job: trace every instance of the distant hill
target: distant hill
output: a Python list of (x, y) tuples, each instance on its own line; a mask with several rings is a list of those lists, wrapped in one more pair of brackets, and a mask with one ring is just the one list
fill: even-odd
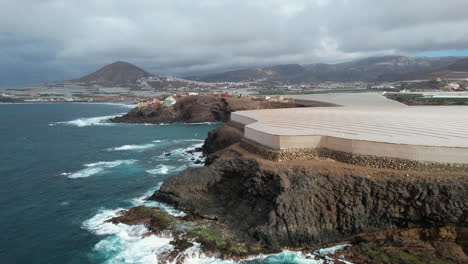
[(447, 66), (446, 68), (447, 70), (456, 71), (468, 72), (468, 58), (459, 60), (456, 62)]
[(153, 76), (153, 75), (134, 65), (127, 62), (118, 61), (103, 67), (95, 72), (85, 76), (78, 79), (72, 80), (69, 82), (74, 82), (85, 83), (90, 85), (94, 84), (104, 86), (119, 86), (132, 87), (137, 85), (137, 80), (144, 78)]
[(381, 76), (395, 76), (408, 73), (435, 69), (447, 66), (464, 57), (446, 57), (426, 58), (399, 56), (385, 56), (383, 57), (375, 57), (334, 64), (322, 64), (300, 65), (296, 64), (280, 65), (258, 68), (250, 68), (190, 78), (196, 80), (210, 82), (229, 82), (252, 81), (277, 82), (290, 82), (294, 83), (309, 82), (334, 81), (372, 81), (384, 79)]
[(401, 74), (390, 74), (381, 76), (381, 80), (424, 80), (440, 78), (444, 79), (448, 79), (452, 78), (457, 79), (463, 79), (468, 78), (468, 58), (463, 58), (456, 61), (450, 64), (434, 69), (427, 70), (417, 71)]

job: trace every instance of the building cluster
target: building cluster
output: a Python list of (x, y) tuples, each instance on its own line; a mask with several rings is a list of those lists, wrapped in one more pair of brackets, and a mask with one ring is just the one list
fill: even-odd
[(178, 94), (173, 94), (175, 95), (172, 95), (164, 97), (156, 97), (151, 100), (143, 101), (138, 103), (137, 107), (140, 108), (150, 106), (164, 105), (169, 106), (174, 105), (177, 101)]
[(455, 82), (451, 82), (441, 88), (441, 90), (446, 91), (468, 91), (468, 87), (463, 87), (459, 84)]
[(283, 102), (293, 102), (296, 100), (293, 98), (285, 98), (282, 96), (257, 96), (237, 94), (236, 95), (225, 92), (220, 93), (216, 92), (210, 92), (202, 93), (190, 92), (188, 93), (176, 93), (169, 95), (160, 96), (145, 100), (138, 103), (137, 107), (142, 108), (150, 106), (159, 106), (157, 105), (166, 106), (170, 106), (176, 104), (179, 99), (186, 96), (195, 95), (211, 96), (215, 97), (228, 98), (233, 97), (238, 98), (242, 98), (251, 100), (256, 101)]

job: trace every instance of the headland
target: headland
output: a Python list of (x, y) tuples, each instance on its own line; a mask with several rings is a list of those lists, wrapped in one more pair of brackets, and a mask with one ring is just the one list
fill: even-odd
[(152, 232), (168, 232), (177, 237), (174, 251), (167, 258), (167, 262), (184, 259), (179, 257), (190, 245), (197, 243), (209, 254), (222, 258), (244, 258), (257, 254), (290, 249), (308, 252), (328, 244), (345, 243), (352, 246), (327, 259), (332, 263), (466, 263), (468, 248), (468, 220), (467, 127), (465, 109), (448, 107), (396, 108), (317, 107), (234, 112), (230, 116), (230, 121), (209, 133), (203, 148), (206, 158), (205, 167), (188, 169), (167, 179), (149, 199), (166, 202), (187, 213), (185, 218), (167, 216), (154, 209), (133, 209), (114, 221), (137, 224), (146, 223)]

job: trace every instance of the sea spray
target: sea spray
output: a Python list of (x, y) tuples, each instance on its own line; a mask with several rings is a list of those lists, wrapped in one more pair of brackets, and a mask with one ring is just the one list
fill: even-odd
[(160, 237), (155, 235), (145, 236), (149, 230), (143, 225), (138, 225), (114, 224), (106, 221), (112, 218), (119, 216), (123, 208), (113, 210), (101, 210), (93, 217), (83, 223), (82, 227), (98, 235), (106, 237), (96, 244), (93, 249), (101, 257), (106, 258), (106, 263), (133, 263), (137, 264), (152, 263), (158, 263), (158, 255), (169, 250), (173, 247), (170, 243), (173, 239), (169, 237)]
[(161, 164), (154, 169), (147, 170), (145, 171), (151, 174), (155, 174), (162, 175), (168, 174), (170, 170), (171, 170), (175, 167), (172, 166)]
[[(158, 263), (162, 260), (167, 260), (174, 248), (171, 243), (174, 239), (170, 233), (150, 234), (148, 228), (143, 225), (129, 225), (121, 223), (113, 223), (108, 220), (122, 215), (124, 208), (118, 208), (113, 210), (102, 209), (94, 216), (83, 223), (82, 228), (86, 229), (94, 234), (105, 237), (94, 246), (93, 250), (98, 257), (106, 259), (105, 263), (136, 263), (134, 264)], [(246, 263), (257, 264), (261, 263), (268, 264), (286, 263), (303, 264), (325, 264), (336, 259), (326, 256), (350, 246), (349, 244), (338, 245), (328, 248), (320, 249), (310, 253), (304, 253), (300, 251), (295, 251), (285, 250), (279, 253), (273, 254), (262, 254), (248, 257), (241, 261), (221, 259), (204, 253), (200, 244), (194, 241), (189, 241), (194, 245), (178, 253), (173, 261), (167, 263), (202, 264), (223, 264)], [(176, 216), (184, 216), (184, 213), (164, 203), (152, 201), (148, 201), (146, 198), (159, 189), (162, 183), (161, 181), (156, 187), (150, 189), (141, 196), (131, 200), (133, 206), (137, 206), (144, 205), (148, 207), (158, 207), (170, 214)], [(343, 264), (353, 264), (340, 259)]]
[(124, 145), (122, 146), (109, 149), (111, 151), (117, 151), (134, 150), (143, 150), (155, 147), (157, 145), (153, 144), (143, 144), (141, 145)]
[(118, 160), (114, 161), (103, 161), (92, 163), (82, 165), (87, 168), (77, 171), (73, 173), (62, 173), (59, 175), (67, 176), (72, 179), (90, 177), (90, 176), (105, 172), (106, 168), (112, 168), (123, 165), (128, 165), (133, 164), (137, 161), (135, 160)]
[[(158, 182), (162, 182), (173, 173), (189, 164), (186, 157), (177, 156), (172, 159), (154, 160), (155, 156), (177, 148), (185, 148), (197, 142), (187, 140), (197, 138), (198, 142), (202, 142), (204, 137), (214, 126), (207, 125), (187, 126), (181, 124), (151, 125), (102, 123), (98, 120), (91, 120), (82, 124), (64, 123), (56, 124), (61, 121), (71, 121), (93, 117), (110, 117), (129, 110), (122, 106), (114, 105), (71, 103), (33, 103), (2, 105), (0, 114), (3, 126), (0, 135), (2, 143), (0, 174), (4, 175), (2, 198), (11, 205), (2, 209), (1, 223), (4, 228), (3, 236), (9, 238), (2, 243), (2, 263), (41, 263), (125, 263), (117, 257), (126, 249), (121, 247), (108, 256), (102, 251), (91, 250), (98, 242), (107, 238), (120, 239), (117, 235), (100, 235), (80, 228), (84, 221), (97, 214), (99, 209), (127, 209), (134, 206), (131, 198), (137, 198)], [(138, 160), (135, 164), (121, 165), (103, 170), (86, 178), (69, 179), (68, 176), (81, 170), (100, 167), (87, 167), (83, 165), (117, 160)], [(107, 151), (107, 149), (124, 145), (152, 143), (158, 146), (141, 151)], [(149, 174), (144, 171), (156, 168), (160, 164), (175, 167), (166, 174), (162, 175)], [(39, 228), (16, 228), (31, 226), (35, 223), (45, 223)], [(148, 251), (148, 256), (154, 260), (155, 254)], [(149, 207), (154, 201), (146, 201)], [(167, 142), (151, 142), (155, 140), (162, 140)], [(134, 230), (127, 233), (141, 233)], [(143, 238), (136, 235), (135, 240)], [(24, 196), (28, 199), (17, 199)]]
[(79, 118), (74, 120), (61, 122), (53, 122), (49, 124), (49, 126), (64, 125), (80, 127), (83, 127), (95, 125), (113, 125), (113, 123), (104, 122), (115, 117), (122, 115), (126, 113), (120, 113), (120, 114), (104, 116), (93, 117), (85, 118)]

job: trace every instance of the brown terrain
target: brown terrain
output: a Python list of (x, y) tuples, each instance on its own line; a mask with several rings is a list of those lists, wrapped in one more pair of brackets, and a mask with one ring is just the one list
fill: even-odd
[(456, 61), (446, 66), (433, 69), (418, 71), (396, 74), (388, 74), (381, 77), (382, 80), (429, 80), (438, 78), (447, 79), (463, 79), (468, 78), (468, 59), (464, 58)]
[[(219, 257), (241, 258), (261, 252), (276, 252), (285, 248), (310, 252), (316, 248), (335, 243), (348, 243), (352, 245), (328, 258), (329, 263), (341, 263), (343, 259), (355, 263), (468, 263), (468, 175), (462, 171), (455, 172), (441, 171), (433, 172), (372, 168), (339, 162), (331, 159), (317, 160), (293, 160), (278, 162), (267, 160), (246, 150), (238, 143), (242, 138), (242, 129), (233, 125), (219, 127), (211, 132), (205, 143), (204, 150), (207, 158), (205, 167), (188, 169), (167, 179), (156, 193), (149, 198), (169, 203), (190, 214), (184, 219), (164, 219), (165, 226), (159, 226), (161, 216), (159, 211), (142, 213), (139, 217), (130, 211), (121, 219), (113, 220), (129, 223), (145, 218), (152, 232), (173, 231), (183, 223), (193, 228), (190, 232), (177, 235), (176, 243), (180, 251), (189, 246), (186, 242), (195, 241), (201, 243), (203, 249)], [(175, 258), (167, 256), (168, 262)]]
[(186, 96), (177, 100), (177, 103), (171, 106), (164, 105), (150, 106), (134, 109), (127, 114), (121, 117), (117, 117), (111, 120), (111, 122), (124, 123), (151, 123), (155, 124), (164, 123), (184, 122), (188, 123), (211, 122), (226, 122), (230, 120), (230, 113), (235, 111), (261, 109), (288, 108), (295, 107), (332, 106), (333, 104), (318, 102), (281, 102), (257, 101), (250, 99), (231, 97), (226, 98), (211, 96)]
[(248, 81), (278, 83), (303, 83), (333, 81), (339, 82), (346, 81), (367, 81), (390, 80), (398, 80), (397, 76), (424, 71), (430, 71), (444, 67), (466, 57), (425, 57), (387, 56), (381, 57), (374, 57), (333, 64), (327, 64), (323, 63), (304, 65), (292, 64), (278, 65), (267, 67), (242, 69), (204, 76), (194, 77), (193, 79), (210, 82), (233, 82)]
[(72, 80), (70, 82), (84, 83), (88, 85), (95, 85), (108, 86), (110, 87), (115, 86), (119, 86), (132, 87), (136, 85), (138, 80), (142, 78), (149, 77), (153, 76), (153, 75), (136, 66), (129, 63), (121, 61), (117, 61), (102, 68), (93, 73), (82, 77), (78, 79)]

